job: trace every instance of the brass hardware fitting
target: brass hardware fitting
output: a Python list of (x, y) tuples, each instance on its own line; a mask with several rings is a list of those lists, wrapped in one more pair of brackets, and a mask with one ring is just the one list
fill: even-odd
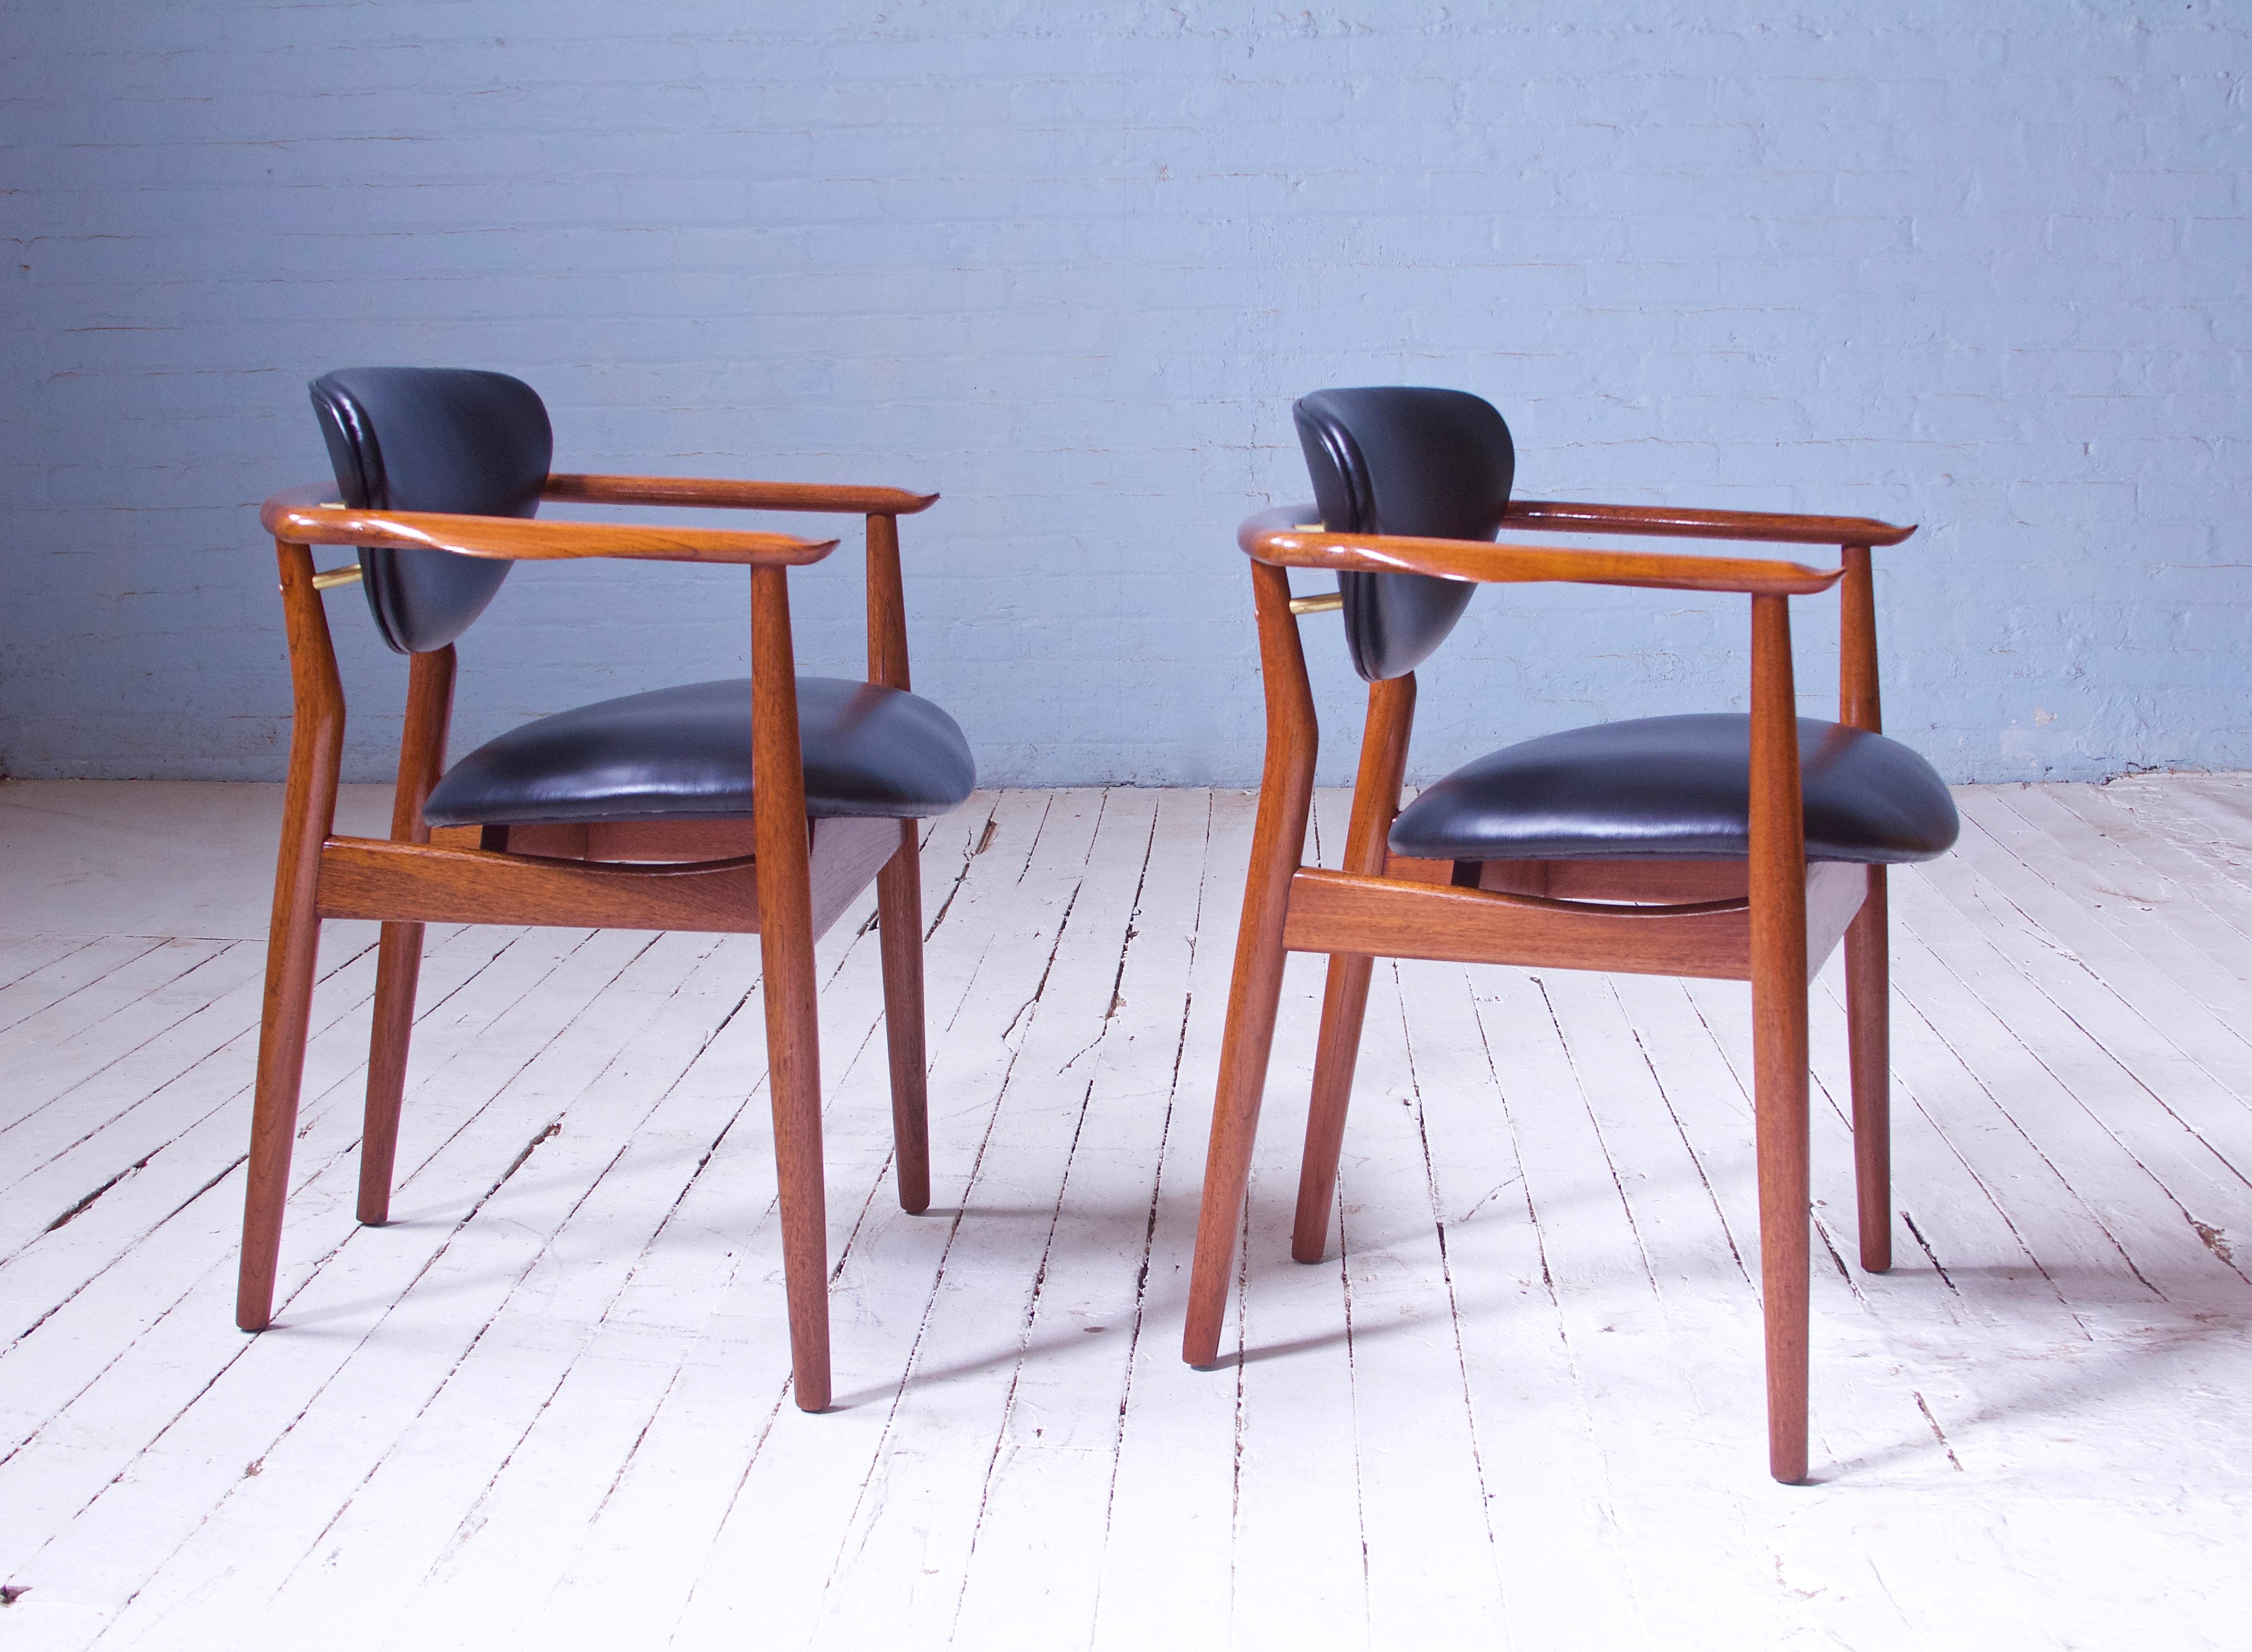
[(344, 586), (357, 583), (362, 579), (362, 568), (355, 563), (331, 569), (316, 572), (312, 577), (311, 584), (316, 591), (323, 592)]
[(1343, 605), (1341, 593), (1332, 592), (1309, 596), (1291, 599), (1289, 607), (1292, 616), (1298, 617), (1340, 610)]

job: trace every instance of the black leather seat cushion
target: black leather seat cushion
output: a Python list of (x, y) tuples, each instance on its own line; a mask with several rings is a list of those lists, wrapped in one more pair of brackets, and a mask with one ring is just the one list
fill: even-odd
[[(1435, 859), (1743, 858), (1748, 855), (1749, 718), (1742, 715), (1704, 714), (1631, 720), (1587, 726), (1516, 744), (1467, 764), (1423, 792), (1395, 819), (1389, 845), (1399, 855)], [(1944, 783), (1921, 755), (1885, 736), (1804, 718), (1798, 723), (1808, 859), (1880, 864), (1921, 861), (1943, 853), (1957, 837), (1960, 822)]]
[[(481, 746), (447, 772), (425, 806), (432, 825), (569, 823), (601, 821), (747, 817), (752, 810), (753, 696), (748, 678), (692, 684), (608, 700), (535, 720)], [(966, 799), (976, 785), (975, 762), (958, 726), (942, 709), (909, 692), (847, 679), (801, 677), (796, 686), (808, 812), (810, 816), (927, 817), (950, 810)]]

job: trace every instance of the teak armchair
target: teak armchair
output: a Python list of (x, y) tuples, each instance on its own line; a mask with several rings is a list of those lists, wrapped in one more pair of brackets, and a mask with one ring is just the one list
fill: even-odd
[[(899, 1198), (910, 1213), (928, 1207), (928, 1184), (917, 819), (955, 808), (974, 787), (974, 764), (958, 728), (942, 710), (910, 693), (896, 522), (937, 497), (880, 488), (550, 474), (550, 424), (536, 393), (505, 375), (452, 370), (363, 369), (330, 374), (311, 387), (337, 482), (275, 495), (261, 517), (276, 540), (295, 709), (258, 1063), (237, 1315), (246, 1331), (270, 1323), (320, 923), (330, 917), (382, 921), (357, 1214), (369, 1225), (386, 1221), (423, 931), (430, 921), (758, 933), (760, 938), (796, 1403), (816, 1411), (830, 1401), (826, 1246), (813, 944), (872, 878), (877, 885)], [(727, 564), (749, 569), (753, 677), (657, 690), (534, 720), (447, 767), (456, 637), (477, 617), (515, 560), (581, 558)], [(799, 677), (794, 667), (787, 573), (827, 557), (837, 543), (773, 533), (529, 520), (540, 500), (858, 514), (866, 522), (868, 679)], [(345, 705), (322, 593), (358, 580), (385, 641), (412, 658), (390, 840), (334, 835)], [(358, 565), (316, 573), (311, 546), (358, 546)]]
[[(1770, 1472), (1787, 1483), (1806, 1473), (1809, 1194), (1807, 984), (1843, 937), (1845, 945), (1860, 1262), (1875, 1273), (1890, 1267), (1886, 865), (1942, 854), (1959, 829), (1951, 798), (1924, 760), (1880, 734), (1871, 552), (1915, 531), (1868, 519), (1512, 502), (1513, 448), (1499, 414), (1462, 392), (1389, 388), (1317, 392), (1296, 409), (1318, 503), (1254, 515), (1238, 533), (1251, 567), (1268, 719), (1266, 754), (1210, 1140), (1183, 1352), (1192, 1365), (1215, 1363), (1288, 951), (1331, 954), (1291, 1250), (1301, 1262), (1322, 1259), (1373, 957), (1380, 955), (1746, 980), (1751, 983)], [(1751, 712), (1602, 724), (1521, 743), (1468, 764), (1399, 809), (1419, 665), (1446, 637), (1477, 585), (1554, 581), (1745, 595), (1751, 602)], [(1341, 607), (1354, 663), (1371, 690), (1343, 867), (1302, 865), (1318, 736), (1297, 620)], [(1838, 721), (1797, 717), (1788, 602), (1842, 587), (1843, 635)], [(1779, 560), (1493, 544), (1505, 531), (1669, 536), (1841, 547), (1842, 567), (1821, 570)], [(1334, 570), (1338, 596), (1292, 599), (1287, 569)]]

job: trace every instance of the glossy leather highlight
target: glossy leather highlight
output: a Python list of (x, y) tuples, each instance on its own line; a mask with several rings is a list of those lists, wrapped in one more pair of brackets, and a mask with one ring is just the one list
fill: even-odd
[[(1423, 858), (1462, 860), (1627, 858), (1741, 859), (1748, 857), (1749, 718), (1742, 715), (1702, 714), (1623, 721), (1574, 729), (1505, 747), (1463, 767), (1421, 794), (1395, 820), (1387, 839), (1393, 853)], [(1933, 858), (1955, 843), (1960, 822), (1945, 784), (1923, 757), (1880, 734), (1804, 718), (1798, 723), (1808, 859), (1891, 864)]]
[[(343, 503), (354, 508), (527, 517), (535, 515), (552, 457), (552, 429), (542, 402), (527, 385), (501, 373), (457, 369), (358, 368), (330, 372), (310, 385), (311, 398), (329, 448)], [(478, 617), (506, 577), (511, 564), (425, 550), (365, 546), (358, 552), (367, 600), (379, 632), (393, 649), (405, 654), (434, 650), (451, 643)]]
[[(1494, 541), (1505, 512), (1513, 480), (1513, 443), (1501, 415), (1480, 398), (1458, 391), (1414, 387), (1372, 387), (1317, 391), (1296, 403), (1294, 414), (1324, 524), (1333, 531)], [(1477, 587), (1471, 584), (1415, 575), (1355, 573), (1339, 576), (1346, 641), (1356, 670), (1366, 681), (1404, 676), (1429, 656), (1450, 633)]]
[[(748, 817), (752, 806), (752, 691), (748, 678), (687, 684), (612, 699), (535, 720), (487, 743), (455, 764), (434, 790), (423, 811), (431, 825), (570, 823), (604, 821)], [(975, 762), (957, 725), (942, 709), (909, 692), (848, 679), (802, 677), (796, 682), (808, 816), (918, 818), (941, 815), (963, 802), (976, 785)]]

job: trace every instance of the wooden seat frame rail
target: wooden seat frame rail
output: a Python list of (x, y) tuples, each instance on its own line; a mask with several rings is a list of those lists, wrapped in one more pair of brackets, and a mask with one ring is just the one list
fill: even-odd
[[(442, 922), (757, 933), (760, 937), (796, 1403), (816, 1411), (830, 1402), (826, 1233), (813, 944), (872, 878), (876, 882), (900, 1202), (911, 1213), (927, 1209), (929, 1195), (917, 822), (807, 818), (787, 573), (827, 557), (838, 542), (765, 532), (346, 509), (319, 484), (274, 495), (261, 515), (276, 545), (291, 664), (295, 712), (265, 991), (236, 1317), (246, 1331), (270, 1323), (321, 920), (340, 917), (382, 922), (357, 1215), (369, 1225), (387, 1220), (424, 925)], [(396, 546), (507, 560), (603, 558), (747, 566), (750, 572), (754, 786), (752, 819), (430, 829), (421, 809), (446, 767), (456, 657), (452, 645), (412, 656), (390, 839), (338, 836), (334, 829), (346, 706), (321, 591), (352, 581), (356, 568), (316, 577), (313, 546)], [(926, 510), (938, 496), (879, 488), (563, 474), (548, 477), (543, 496), (577, 503), (860, 514), (866, 519), (868, 681), (905, 690), (910, 685), (896, 518)]]
[[(1806, 861), (1788, 601), (1838, 587), (1842, 604), (1838, 723), (1877, 732), (1880, 720), (1871, 552), (1916, 531), (1868, 519), (1516, 502), (1501, 531), (1633, 534), (1839, 546), (1842, 566), (1825, 571), (1787, 561), (1329, 533), (1284, 509), (1253, 517), (1238, 535), (1251, 566), (1268, 721), (1266, 753), (1212, 1127), (1183, 1348), (1192, 1365), (1216, 1364), (1287, 952), (1330, 954), (1291, 1250), (1300, 1262), (1322, 1259), (1373, 958), (1396, 956), (1748, 980), (1753, 994), (1756, 1149), (1771, 1474), (1789, 1483), (1806, 1474), (1809, 1208), (1807, 984), (1842, 937), (1845, 950), (1860, 1262), (1873, 1273), (1890, 1267), (1886, 868)], [(1413, 674), (1372, 684), (1343, 868), (1303, 865), (1319, 733), (1296, 619), (1334, 600), (1291, 598), (1287, 569), (1421, 573), (1484, 583), (1567, 582), (1747, 594), (1752, 608), (1749, 858), (1746, 861), (1423, 861), (1390, 854), (1417, 689)]]

